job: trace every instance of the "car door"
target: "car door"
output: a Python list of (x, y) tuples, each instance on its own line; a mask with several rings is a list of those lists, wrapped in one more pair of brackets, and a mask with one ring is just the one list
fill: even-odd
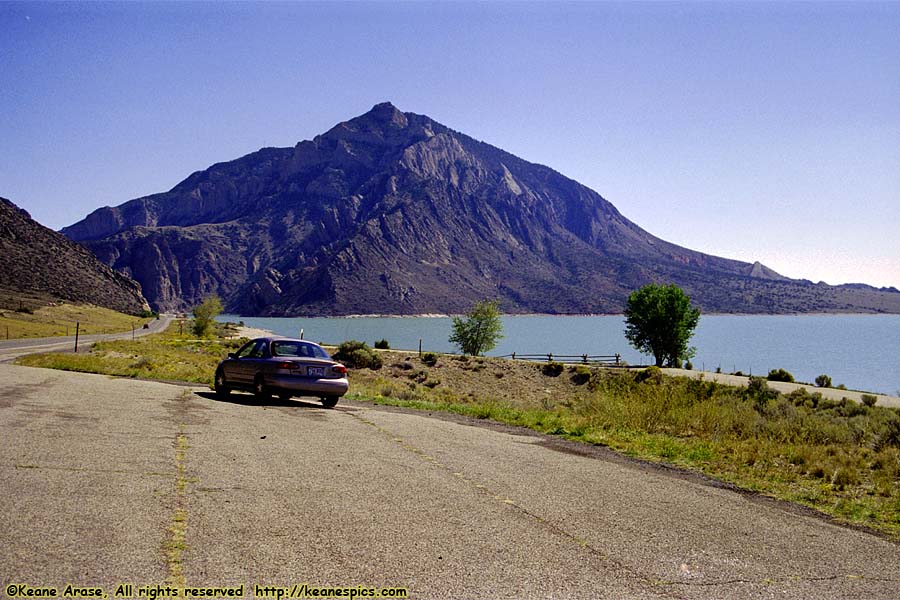
[(236, 354), (234, 359), (227, 361), (223, 367), (228, 381), (243, 385), (247, 385), (251, 384), (255, 375), (256, 359), (260, 353), (260, 347), (265, 345), (265, 340), (252, 340), (240, 348)]
[(265, 339), (259, 339), (250, 349), (245, 356), (239, 356), (239, 363), (241, 382), (248, 385), (252, 384), (255, 379), (257, 373), (263, 369), (268, 356), (268, 341)]

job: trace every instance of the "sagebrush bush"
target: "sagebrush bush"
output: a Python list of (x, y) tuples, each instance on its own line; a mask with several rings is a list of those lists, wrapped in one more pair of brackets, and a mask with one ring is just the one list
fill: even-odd
[(869, 394), (862, 394), (861, 399), (862, 403), (868, 407), (874, 407), (877, 401), (877, 396)]
[(782, 368), (777, 369), (771, 369), (767, 377), (768, 381), (787, 382), (794, 382), (794, 378), (792, 374)]
[(830, 376), (826, 374), (822, 374), (817, 376), (814, 381), (816, 386), (819, 387), (828, 388), (832, 387), (832, 380)]
[(380, 369), (383, 363), (382, 358), (376, 353), (364, 342), (353, 340), (348, 340), (340, 344), (336, 353), (334, 353), (333, 358), (348, 367), (353, 368), (366, 368), (374, 370)]
[(422, 362), (427, 365), (432, 367), (436, 365), (438, 361), (438, 358), (436, 354), (432, 352), (426, 352), (422, 357)]
[(656, 366), (650, 366), (637, 373), (635, 377), (635, 381), (639, 382), (661, 383), (663, 378), (662, 370)]
[(592, 374), (590, 368), (584, 365), (578, 365), (571, 368), (572, 376), (572, 382), (576, 385), (583, 385), (590, 381)]
[(390, 349), (390, 345), (387, 339), (382, 339), (377, 341), (374, 344), (374, 348), (377, 349), (383, 349), (385, 350)]
[(564, 368), (563, 364), (555, 361), (551, 361), (541, 366), (541, 372), (546, 376), (553, 377), (557, 377), (562, 373)]

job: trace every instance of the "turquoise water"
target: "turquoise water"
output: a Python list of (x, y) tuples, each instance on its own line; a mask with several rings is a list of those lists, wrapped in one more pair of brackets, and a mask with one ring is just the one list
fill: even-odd
[[(698, 349), (693, 362), (696, 369), (765, 374), (772, 368), (786, 368), (799, 381), (811, 382), (820, 374), (830, 374), (835, 385), (843, 384), (850, 388), (900, 396), (900, 315), (828, 315), (752, 316), (712, 315), (703, 316), (691, 344)], [(608, 355), (619, 353), (630, 364), (650, 364), (650, 357), (637, 353), (624, 338), (624, 324), (622, 316), (503, 316), (504, 337), (490, 355), (538, 353)], [(222, 315), (219, 320), (236, 322), (243, 320), (247, 326), (270, 330), (279, 335), (297, 337), (303, 329), (305, 339), (331, 343), (357, 338), (371, 344), (384, 337), (394, 349), (418, 349), (420, 340), (425, 351), (450, 352), (457, 350), (448, 341), (452, 320), (446, 317), (269, 318)]]

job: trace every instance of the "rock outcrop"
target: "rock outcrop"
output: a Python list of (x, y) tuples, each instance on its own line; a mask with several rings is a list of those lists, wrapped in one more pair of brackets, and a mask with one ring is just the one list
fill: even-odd
[(0, 291), (11, 298), (23, 294), (81, 303), (88, 303), (127, 313), (135, 314), (150, 309), (138, 285), (134, 280), (102, 263), (84, 247), (34, 221), (27, 212), (6, 199), (0, 198)]

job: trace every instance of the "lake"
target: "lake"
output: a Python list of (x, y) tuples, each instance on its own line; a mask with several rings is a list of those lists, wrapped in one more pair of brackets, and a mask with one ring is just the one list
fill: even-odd
[[(698, 349), (692, 363), (696, 369), (765, 375), (772, 368), (785, 368), (799, 381), (812, 382), (819, 374), (829, 374), (835, 385), (844, 384), (847, 388), (900, 396), (900, 315), (798, 315), (768, 316), (704, 315), (690, 344)], [(652, 364), (651, 357), (640, 354), (630, 347), (624, 336), (624, 321), (622, 316), (529, 316), (503, 316), (504, 337), (490, 355), (542, 353), (605, 355), (619, 354), (630, 364)], [(298, 337), (303, 330), (305, 339), (329, 343), (357, 339), (372, 344), (384, 337), (394, 349), (417, 349), (421, 338), (424, 351), (453, 352), (457, 349), (448, 342), (452, 319), (447, 317), (266, 318), (220, 315), (219, 321), (244, 322), (247, 326), (270, 330), (279, 335)]]

